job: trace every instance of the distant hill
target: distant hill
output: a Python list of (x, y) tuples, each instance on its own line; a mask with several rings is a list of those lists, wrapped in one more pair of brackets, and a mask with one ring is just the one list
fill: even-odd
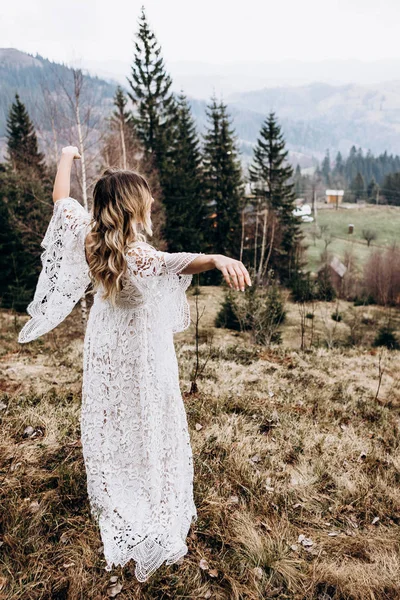
[[(47, 105), (49, 96), (56, 104), (60, 93), (59, 80), (63, 81), (69, 91), (72, 91), (72, 71), (68, 66), (53, 62), (39, 55), (33, 56), (13, 48), (0, 48), (0, 55), (0, 155), (4, 155), (5, 145), (6, 123), (9, 110), (17, 91), (40, 133), (39, 138), (46, 138), (46, 133), (50, 131), (49, 113)], [(92, 117), (93, 121), (110, 112), (116, 85), (86, 73), (84, 77), (84, 84), (82, 94), (82, 99), (93, 98), (94, 109)], [(68, 122), (65, 111), (66, 107), (64, 101), (57, 106), (56, 127), (62, 140), (62, 132)], [(44, 94), (43, 89), (47, 90)]]
[[(261, 124), (271, 109), (275, 111), (282, 126), (292, 161), (306, 167), (311, 166), (316, 159), (321, 160), (328, 147), (333, 158), (338, 149), (346, 156), (352, 144), (377, 154), (386, 151), (400, 155), (400, 80), (367, 85), (355, 84), (334, 85), (327, 83), (310, 83), (298, 86), (284, 85), (231, 93), (222, 97), (228, 106), (238, 138), (244, 164), (251, 160), (253, 146), (259, 134)], [(39, 127), (46, 130), (48, 126), (42, 88), (44, 83), (56, 95), (56, 78), (71, 81), (71, 68), (52, 62), (38, 55), (34, 56), (12, 48), (0, 49), (0, 75), (2, 83), (0, 94), (0, 146), (4, 149), (6, 117), (15, 92), (18, 91), (30, 114)], [(95, 115), (108, 115), (112, 108), (112, 99), (118, 81), (127, 90), (127, 83), (122, 74), (121, 64), (109, 63), (107, 72), (102, 71), (107, 80), (85, 73), (85, 92), (95, 99)], [(209, 99), (194, 97), (183, 88), (188, 96), (199, 133), (203, 132), (206, 125), (206, 105)], [(111, 76), (115, 67), (115, 79)], [(179, 91), (175, 83), (173, 90)], [(125, 75), (130, 75), (128, 67)]]
[[(283, 127), (289, 147), (301, 153), (319, 155), (327, 148), (334, 152), (339, 150), (346, 155), (353, 144), (378, 154), (386, 150), (390, 153), (400, 154), (400, 80), (376, 85), (364, 86), (352, 84), (337, 86), (321, 83), (315, 83), (303, 86), (268, 88), (251, 92), (230, 94), (226, 100), (232, 108), (249, 116), (247, 126), (243, 122), (238, 129), (241, 139), (252, 140), (257, 133), (261, 118), (272, 109), (276, 112)], [(254, 116), (251, 120), (249, 113)]]

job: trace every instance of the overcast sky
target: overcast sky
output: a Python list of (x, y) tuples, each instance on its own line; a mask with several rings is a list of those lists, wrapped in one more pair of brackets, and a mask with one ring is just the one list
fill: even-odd
[(131, 60), (133, 53), (133, 42), (141, 7), (144, 3), (149, 23), (161, 45), (165, 61), (194, 60), (216, 63), (242, 61), (266, 61), (296, 58), (307, 61), (312, 60), (356, 58), (370, 60), (385, 58), (400, 58), (399, 30), (400, 14), (400, 0), (275, 0), (200, 0), (149, 0), (145, 2), (133, 0), (67, 0), (19, 0), (3, 2), (0, 23), (0, 42), (2, 47), (13, 47), (54, 60), (71, 64), (82, 58), (89, 60)]

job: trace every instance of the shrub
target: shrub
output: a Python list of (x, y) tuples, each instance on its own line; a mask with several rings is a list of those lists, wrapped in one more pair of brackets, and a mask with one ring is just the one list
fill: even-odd
[(374, 298), (370, 295), (366, 296), (357, 296), (355, 297), (353, 302), (354, 306), (372, 305), (376, 303), (375, 302)]
[(338, 322), (342, 321), (342, 316), (339, 312), (335, 312), (331, 314), (331, 318), (335, 321)]
[(316, 292), (315, 299), (324, 301), (329, 302), (336, 298), (336, 292), (333, 286), (328, 265), (324, 265), (319, 271), (317, 276), (316, 287)]
[(384, 346), (391, 350), (400, 349), (400, 345), (397, 339), (393, 329), (389, 326), (382, 326), (378, 331), (376, 338), (374, 339), (373, 346), (377, 347), (378, 346)]
[(237, 331), (241, 331), (241, 325), (239, 320), (237, 314), (238, 309), (236, 300), (233, 296), (232, 292), (230, 289), (226, 292), (224, 300), (218, 313), (215, 320), (215, 327), (220, 328), (226, 328), (231, 329)]
[(256, 327), (255, 341), (262, 344), (277, 343), (277, 344), (281, 343), (281, 332), (277, 329), (285, 320), (286, 316), (286, 312), (284, 308), (284, 303), (279, 287), (274, 284), (268, 288), (265, 298), (264, 306), (261, 306), (258, 316), (260, 327)]
[(315, 282), (312, 280), (310, 272), (304, 273), (299, 272), (293, 278), (290, 284), (292, 301), (297, 302), (308, 302), (312, 301), (315, 297)]
[(283, 323), (286, 317), (286, 312), (284, 308), (284, 302), (278, 286), (274, 283), (266, 288), (261, 288), (256, 285), (246, 288), (245, 293), (234, 299), (233, 294), (230, 289), (226, 295), (215, 322), (216, 327), (224, 327), (235, 330), (250, 331), (252, 335), (254, 342), (258, 344), (267, 345), (272, 342), (276, 343), (280, 343), (281, 339), (281, 335), (278, 330), (279, 326)]
[(284, 308), (284, 304), (282, 296), (278, 286), (272, 284), (268, 289), (266, 297), (265, 308), (264, 315), (267, 321), (273, 325), (277, 325), (282, 324), (285, 320), (286, 316), (286, 312)]

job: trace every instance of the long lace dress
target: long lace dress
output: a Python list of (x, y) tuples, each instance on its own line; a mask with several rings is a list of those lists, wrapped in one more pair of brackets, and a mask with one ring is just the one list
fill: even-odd
[[(165, 562), (170, 565), (187, 553), (186, 539), (190, 526), (197, 518), (193, 495), (193, 463), (186, 414), (180, 390), (178, 367), (172, 334), (185, 329), (190, 325), (190, 314), (185, 292), (193, 276), (179, 273), (200, 253), (171, 253), (159, 251), (146, 242), (136, 242), (127, 253), (128, 271), (116, 307), (102, 298), (102, 289), (96, 292), (85, 332), (81, 417), (81, 437), (91, 512), (100, 529), (107, 571), (114, 565), (125, 565), (131, 558), (135, 560), (135, 575), (139, 581), (144, 581)], [(57, 201), (43, 241), (42, 267), (34, 297), (26, 310), (32, 317), (20, 331), (18, 341), (25, 344), (56, 327), (71, 311), (90, 283), (85, 255), (84, 241), (89, 228), (90, 215), (77, 200), (69, 197)]]

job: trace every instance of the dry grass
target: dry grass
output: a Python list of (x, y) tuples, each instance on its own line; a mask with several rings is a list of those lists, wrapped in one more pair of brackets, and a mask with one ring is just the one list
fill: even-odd
[[(298, 349), (297, 308), (291, 305), (281, 348), (265, 349), (250, 346), (247, 335), (213, 329), (213, 320), (221, 299), (221, 290), (205, 288), (199, 297), (200, 305), (207, 304), (207, 311), (201, 322), (201, 360), (208, 356), (207, 334), (214, 333), (210, 357), (199, 381), (199, 393), (191, 396), (187, 393), (194, 361), (193, 328), (176, 336), (176, 346), (181, 372), (181, 386), (187, 410), (195, 464), (195, 497), (199, 517), (188, 537), (189, 552), (179, 564), (161, 567), (146, 584), (139, 584), (133, 576), (133, 564), (114, 570), (122, 587), (118, 599), (180, 599), (255, 600), (266, 598), (317, 600), (394, 600), (400, 598), (400, 453), (399, 434), (400, 382), (400, 352), (381, 351), (364, 347), (318, 347), (302, 353)], [(17, 345), (16, 336), (26, 318), (4, 311), (1, 315), (1, 402), (2, 432), (0, 443), (1, 514), (0, 545), (0, 598), (18, 600), (107, 599), (110, 575), (105, 571), (98, 528), (90, 519), (84, 467), (79, 440), (79, 421), (83, 334), (78, 309), (55, 331), (28, 345)], [(29, 424), (38, 431), (34, 438), (23, 438), (23, 431)], [(323, 341), (325, 323), (321, 317), (315, 326)], [(378, 397), (379, 359), (384, 370)], [(340, 323), (344, 337), (346, 324)]]

